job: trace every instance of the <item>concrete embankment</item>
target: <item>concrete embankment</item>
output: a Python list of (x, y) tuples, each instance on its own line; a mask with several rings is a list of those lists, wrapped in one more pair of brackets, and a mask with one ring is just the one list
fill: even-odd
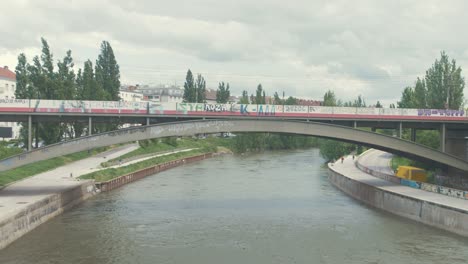
[(14, 241), (43, 223), (69, 209), (86, 199), (96, 194), (96, 189), (93, 181), (89, 180), (80, 182), (73, 186), (68, 187), (55, 194), (48, 195), (26, 206), (20, 210), (11, 212), (8, 216), (4, 214), (0, 222), (0, 250)]
[(112, 190), (126, 184), (171, 168), (212, 157), (217, 154), (209, 153), (180, 159), (149, 167), (114, 179), (106, 182), (96, 183), (92, 180), (77, 181), (76, 179), (68, 177), (64, 177), (68, 171), (73, 171), (75, 178), (96, 168), (90, 168), (98, 165), (106, 154), (110, 158), (118, 156), (133, 149), (127, 146), (127, 149), (112, 153), (108, 152), (97, 157), (90, 158), (64, 166), (55, 170), (44, 173), (13, 184), (0, 191), (0, 249), (4, 248), (14, 241), (43, 223), (60, 214), (99, 192)]
[(103, 192), (107, 192), (120, 187), (124, 185), (140, 179), (175, 167), (194, 162), (203, 160), (207, 158), (211, 158), (215, 154), (211, 153), (208, 153), (189, 157), (167, 162), (139, 170), (113, 179), (105, 182), (96, 183), (96, 187)]
[(464, 236), (468, 236), (468, 201), (412, 188), (380, 179), (365, 173), (358, 169), (351, 158), (346, 158), (344, 163), (338, 162), (334, 164), (330, 163), (328, 166), (329, 170), (329, 176), (331, 183), (344, 192), (354, 198), (366, 204), (386, 211), (391, 213)]

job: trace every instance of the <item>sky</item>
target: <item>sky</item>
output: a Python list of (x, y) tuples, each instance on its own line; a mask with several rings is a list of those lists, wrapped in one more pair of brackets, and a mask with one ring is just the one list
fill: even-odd
[(444, 49), (464, 69), (468, 69), (468, 20), (465, 13), (468, 8), (468, 1), (460, 1), (342, 0), (232, 0), (144, 0), (139, 1), (123, 0), (1, 0), (0, 21), (0, 66), (8, 65), (12, 70), (16, 65), (18, 54), (25, 53), (30, 62), (35, 55), (40, 55), (40, 37), (48, 41), (56, 62), (64, 57), (67, 50), (72, 50), (76, 72), (88, 58), (94, 62), (99, 52), (100, 43), (104, 40), (110, 41), (120, 67), (122, 84), (170, 84), (183, 85), (187, 68), (195, 74), (201, 74), (206, 78), (208, 88), (216, 89), (219, 82), (229, 82), (233, 94), (241, 94), (242, 90), (253, 93), (260, 82), (268, 95), (285, 91), (285, 95), (311, 99), (322, 99), (325, 92), (332, 89), (339, 98), (348, 101), (362, 95), (368, 104), (375, 104), (378, 99), (386, 106), (398, 100), (404, 87), (413, 85), (418, 76), (422, 77)]

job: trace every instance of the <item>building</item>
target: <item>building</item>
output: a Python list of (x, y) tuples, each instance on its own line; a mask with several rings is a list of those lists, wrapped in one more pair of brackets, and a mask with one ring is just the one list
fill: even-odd
[(138, 85), (133, 86), (122, 86), (120, 90), (120, 96), (123, 101), (141, 101), (164, 102), (174, 102), (178, 103), (183, 102), (183, 97), (184, 91), (181, 87), (164, 85), (165, 86), (152, 86), (144, 85), (142, 86)]
[[(0, 68), (0, 101), (6, 100), (10, 100), (15, 99), (16, 81), (16, 74), (12, 71), (6, 66)], [(0, 127), (12, 127), (12, 138), (18, 138), (19, 134), (20, 127), (17, 123), (13, 122), (0, 122)]]
[(119, 96), (123, 102), (124, 101), (137, 102), (143, 101), (144, 97), (143, 94), (135, 90), (132, 91), (128, 90), (120, 90), (119, 92)]

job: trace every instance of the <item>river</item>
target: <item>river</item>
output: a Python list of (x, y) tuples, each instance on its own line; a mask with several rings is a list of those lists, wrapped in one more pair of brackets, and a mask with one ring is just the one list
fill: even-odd
[(272, 152), (252, 155), (219, 157), (173, 169), (128, 185), (116, 190), (93, 197), (74, 209), (42, 225), (0, 252), (0, 264), (35, 263), (182, 263), (198, 264), (221, 263), (393, 263), (465, 263), (468, 259), (468, 239), (464, 238), (370, 208), (348, 197), (331, 185), (327, 178), (327, 171), (316, 149), (308, 150)]

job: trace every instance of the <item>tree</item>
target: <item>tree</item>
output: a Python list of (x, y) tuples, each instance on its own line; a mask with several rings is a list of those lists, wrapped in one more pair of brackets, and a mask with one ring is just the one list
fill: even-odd
[(284, 104), (287, 105), (297, 105), (297, 99), (291, 96), (290, 96), (285, 100)]
[(195, 102), (196, 102), (195, 95), (195, 85), (193, 75), (190, 69), (187, 72), (186, 76), (186, 80), (184, 84), (184, 91), (183, 98), (184, 102), (190, 102), (188, 103)]
[(75, 80), (76, 76), (73, 70), (74, 64), (73, 59), (71, 55), (71, 50), (68, 50), (65, 57), (64, 56), (63, 61), (59, 61), (57, 65), (58, 67), (57, 79), (59, 88), (59, 92), (58, 97), (61, 99), (73, 100), (76, 96), (76, 88), (75, 84), (76, 84)]
[(377, 108), (383, 108), (383, 107), (380, 102), (381, 101), (377, 101), (376, 105), (374, 106)]
[(30, 78), (28, 70), (29, 64), (27, 63), (27, 59), (24, 53), (21, 53), (18, 57), (18, 63), (15, 69), (16, 77), (16, 82), (15, 97), (19, 99), (30, 99), (34, 98), (35, 94), (36, 94), (34, 90), (32, 85), (30, 83)]
[(423, 81), (418, 77), (415, 85), (414, 92), (413, 103), (412, 107), (417, 108), (425, 108), (427, 107), (426, 96), (427, 92), (424, 79)]
[(356, 107), (366, 107), (366, 104), (364, 98), (360, 95), (358, 95), (358, 98), (354, 101), (353, 106)]
[(461, 68), (456, 66), (456, 62), (454, 59), (450, 62), (447, 54), (442, 50), (440, 60), (436, 60), (430, 69), (426, 70), (425, 82), (427, 90), (427, 95), (426, 99), (428, 108), (438, 108), (440, 109), (445, 108), (458, 109), (462, 106), (463, 98), (463, 91), (465, 84), (464, 78), (461, 75)]
[(229, 83), (225, 84), (223, 81), (221, 84), (220, 82), (216, 93), (216, 102), (219, 103), (226, 103), (229, 101), (230, 93), (229, 87)]
[(263, 89), (261, 84), (260, 84), (257, 86), (256, 95), (254, 99), (255, 100), (255, 104), (264, 104), (266, 103), (266, 99), (265, 92)]
[(337, 100), (335, 95), (333, 91), (329, 90), (325, 93), (323, 101), (323, 106), (337, 106)]
[(245, 90), (243, 90), (241, 99), (240, 99), (239, 103), (242, 104), (249, 104), (249, 99), (248, 92)]
[(206, 83), (204, 79), (201, 74), (198, 74), (195, 87), (195, 102), (199, 103), (203, 103), (206, 102)]
[(120, 84), (120, 73), (119, 66), (114, 55), (113, 49), (108, 41), (103, 41), (101, 44), (101, 51), (96, 61), (95, 70), (95, 78), (98, 83), (102, 88), (105, 93), (105, 98), (101, 99), (116, 101), (120, 100), (119, 94)]
[(274, 95), (274, 99), (273, 103), (279, 105), (283, 104), (283, 100), (281, 100), (277, 92), (275, 92)]
[(412, 87), (406, 87), (403, 92), (402, 95), (401, 100), (397, 102), (398, 106), (398, 108), (412, 108), (414, 105), (415, 100), (414, 97), (415, 97), (414, 92)]

